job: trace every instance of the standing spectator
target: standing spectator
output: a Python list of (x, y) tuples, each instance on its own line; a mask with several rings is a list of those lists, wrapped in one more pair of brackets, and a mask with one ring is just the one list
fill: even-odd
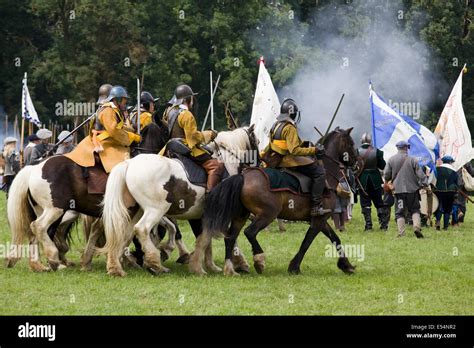
[(390, 211), (390, 206), (386, 206), (383, 200), (382, 177), (380, 172), (385, 168), (386, 163), (383, 157), (383, 151), (372, 146), (372, 138), (370, 134), (364, 133), (361, 139), (361, 146), (358, 150), (359, 154), (364, 161), (364, 167), (362, 172), (360, 175), (360, 198), (361, 208), (365, 221), (365, 231), (372, 230), (372, 226), (371, 207), (373, 203), (377, 210), (379, 224), (382, 231), (387, 231), (388, 227)]
[(17, 139), (12, 137), (7, 137), (4, 141), (4, 145), (3, 156), (5, 160), (5, 168), (3, 178), (3, 183), (2, 190), (6, 192), (8, 199), (8, 193), (12, 182), (14, 178), (20, 169), (20, 158), (19, 153), (16, 148), (17, 143)]
[(393, 185), (393, 189), (395, 196), (395, 204), (396, 208), (395, 213), (399, 235), (399, 238), (405, 234), (405, 209), (409, 212), (412, 217), (414, 232), (417, 238), (423, 238), (421, 231), (420, 200), (419, 189), (427, 186), (427, 177), (420, 167), (416, 158), (409, 156), (408, 151), (410, 144), (406, 141), (399, 141), (396, 146), (399, 152), (390, 158), (385, 168), (384, 174), (384, 178), (386, 182), (392, 181)]
[(28, 137), (28, 143), (24, 149), (23, 152), (23, 163), (27, 166), (30, 162), (31, 158), (31, 154), (33, 150), (34, 147), (41, 142), (40, 138), (35, 134), (33, 134)]
[(68, 132), (70, 131), (64, 130), (59, 134), (58, 138), (58, 142), (59, 141), (65, 140), (58, 147), (55, 153), (57, 155), (65, 154), (71, 152), (75, 147), (72, 142), (73, 142), (73, 137), (69, 135), (72, 133)]
[[(455, 199), (455, 204), (453, 208), (453, 216), (454, 223), (463, 223), (466, 213), (466, 205), (467, 201), (466, 196), (469, 196), (469, 191), (465, 188), (464, 183), (462, 172), (462, 167), (458, 172), (458, 187), (460, 192)], [(474, 168), (470, 162), (469, 162), (463, 166), (467, 172), (470, 176), (474, 177)], [(456, 218), (454, 215), (456, 213)]]
[(439, 206), (436, 212), (436, 230), (440, 230), (441, 217), (443, 216), (443, 229), (448, 230), (450, 216), (452, 212), (455, 197), (458, 187), (458, 175), (452, 164), (455, 160), (450, 156), (444, 156), (442, 159), (443, 164), (437, 167), (437, 172), (436, 176), (437, 180), (435, 191), (439, 201)]
[(49, 141), (52, 136), (52, 132), (50, 130), (43, 128), (45, 129), (41, 129), (36, 133), (41, 142), (34, 147), (31, 154), (30, 160), (28, 164), (34, 165), (39, 163), (47, 153), (52, 147), (52, 146), (53, 145), (49, 144)]

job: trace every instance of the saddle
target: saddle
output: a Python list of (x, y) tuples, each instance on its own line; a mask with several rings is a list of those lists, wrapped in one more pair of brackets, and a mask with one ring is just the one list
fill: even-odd
[(249, 168), (246, 170), (258, 170), (262, 172), (268, 181), (270, 189), (270, 191), (288, 191), (294, 194), (310, 194), (311, 190), (311, 185), (312, 183), (310, 178), (300, 173), (291, 170), (287, 168)]
[(94, 152), (95, 164), (93, 167), (82, 167), (83, 173), (83, 177), (87, 183), (88, 194), (105, 194), (106, 185), (108, 177), (108, 175), (103, 167), (98, 154)]
[[(186, 174), (187, 178), (192, 184), (206, 188), (207, 186), (207, 174), (204, 168), (195, 162), (185, 155), (180, 154), (176, 153), (170, 153), (170, 158), (178, 162), (183, 168)], [(221, 179), (223, 180), (229, 176), (229, 175), (226, 169), (225, 169)]]

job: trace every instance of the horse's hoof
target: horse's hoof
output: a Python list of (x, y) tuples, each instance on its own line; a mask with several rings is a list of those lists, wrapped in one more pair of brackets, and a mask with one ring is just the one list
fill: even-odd
[(66, 265), (61, 263), (60, 265), (59, 263), (58, 270), (68, 269), (67, 268), (67, 266)]
[(184, 254), (180, 256), (176, 261), (176, 263), (183, 264), (189, 264), (190, 256), (190, 254)]
[(146, 267), (147, 271), (149, 272), (153, 275), (159, 275), (164, 273), (168, 273), (171, 271), (167, 268), (163, 267), (158, 268), (156, 267)]
[(92, 267), (89, 263), (88, 265), (83, 265), (80, 269), (80, 271), (84, 272), (88, 272), (92, 270)]
[(45, 272), (49, 272), (51, 270), (50, 267), (47, 267), (41, 264), (33, 264), (35, 265), (30, 265), (31, 270), (34, 272), (39, 272), (37, 273)]
[(202, 276), (207, 275), (207, 273), (204, 269), (200, 268), (197, 269), (189, 267), (189, 272), (195, 275)]
[(349, 268), (345, 268), (341, 270), (346, 274), (350, 275), (354, 273), (355, 273), (355, 268), (353, 267), (347, 267)]
[(60, 263), (56, 261), (53, 261), (49, 260), (48, 263), (50, 267), (53, 271), (57, 271), (60, 266)]
[(239, 273), (246, 273), (246, 274), (250, 273), (250, 268), (248, 264), (243, 264), (245, 265), (239, 265), (235, 266), (235, 271)]
[(68, 267), (75, 267), (76, 265), (76, 263), (71, 261), (66, 261), (65, 265)]
[(224, 271), (223, 272), (225, 276), (240, 276), (240, 274), (235, 271), (234, 268), (230, 267), (224, 267)]
[(263, 273), (265, 268), (265, 264), (261, 263), (254, 263), (254, 267), (256, 271), (258, 274), (262, 274)]
[(109, 275), (116, 277), (124, 277), (126, 276), (126, 272), (122, 270), (110, 270), (106, 273)]
[(288, 273), (291, 275), (299, 275), (301, 274), (301, 270), (298, 268), (288, 268)]
[(206, 266), (207, 270), (214, 273), (218, 273), (222, 272), (222, 268), (221, 268), (214, 264)]

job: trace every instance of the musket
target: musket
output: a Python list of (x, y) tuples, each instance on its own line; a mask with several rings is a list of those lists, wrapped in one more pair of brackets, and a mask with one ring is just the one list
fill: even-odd
[(72, 130), (68, 136), (67, 136), (63, 139), (57, 142), (53, 147), (53, 148), (48, 151), (46, 157), (47, 157), (53, 154), (62, 143), (66, 141), (66, 139), (67, 139), (81, 128), (86, 124), (94, 117), (96, 116), (97, 111), (96, 111), (85, 120)]
[(467, 194), (460, 190), (458, 190), (458, 194), (459, 193), (469, 201), (469, 202), (474, 203), (474, 202)]

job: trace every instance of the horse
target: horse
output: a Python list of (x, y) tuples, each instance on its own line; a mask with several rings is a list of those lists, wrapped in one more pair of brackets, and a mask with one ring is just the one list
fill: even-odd
[[(318, 217), (310, 217), (310, 202), (309, 195), (300, 195), (291, 193), (287, 191), (271, 191), (267, 179), (260, 170), (248, 169), (217, 185), (207, 198), (203, 222), (203, 232), (197, 239), (194, 253), (191, 257), (189, 265), (190, 272), (197, 274), (203, 274), (201, 265), (203, 251), (209, 244), (213, 238), (225, 234), (225, 256), (224, 275), (238, 275), (230, 261), (232, 254), (232, 247), (251, 212), (254, 216), (250, 225), (245, 229), (244, 233), (251, 245), (253, 254), (254, 264), (257, 273), (263, 273), (265, 266), (265, 254), (256, 238), (257, 234), (276, 218), (298, 221), (311, 221), (310, 226), (297, 254), (291, 261), (288, 268), (289, 274), (300, 274), (300, 265), (306, 252), (317, 234), (321, 231), (329, 238), (339, 251), (339, 257), (337, 265), (343, 272), (351, 274), (355, 271), (355, 267), (351, 265), (344, 253), (340, 240), (327, 221), (331, 214)], [(351, 134), (352, 128), (345, 130), (337, 128), (326, 136), (322, 142), (326, 150), (322, 160), (326, 171), (326, 179), (328, 186), (325, 190), (323, 201), (324, 206), (334, 209), (336, 200), (336, 189), (344, 174), (341, 168), (347, 165), (352, 166), (357, 163), (357, 155)]]
[[(57, 270), (60, 263), (58, 249), (53, 240), (57, 225), (72, 223), (81, 213), (98, 219), (101, 215), (101, 208), (102, 194), (88, 194), (88, 185), (84, 177), (85, 169), (63, 155), (57, 155), (48, 158), (38, 164), (24, 167), (15, 178), (12, 184), (9, 198), (7, 202), (7, 214), (12, 236), (12, 247), (7, 258), (7, 267), (13, 267), (21, 256), (18, 252), (20, 246), (25, 238), (29, 239), (30, 247), (35, 247), (39, 252), (38, 243), (42, 245), (50, 267), (42, 265), (38, 253), (33, 253), (30, 249), (30, 268), (34, 271), (42, 271)], [(134, 151), (149, 151), (157, 153), (164, 145), (169, 137), (167, 127), (163, 124), (151, 123), (142, 131), (142, 140)], [(88, 245), (86, 249), (92, 247)]]
[[(182, 165), (176, 160), (158, 155), (148, 155), (142, 154), (115, 166), (109, 176), (103, 202), (103, 217), (106, 239), (106, 244), (99, 252), (107, 254), (107, 270), (109, 275), (122, 276), (126, 275), (120, 263), (120, 258), (125, 248), (136, 235), (144, 251), (144, 264), (149, 271), (155, 274), (165, 273), (170, 271), (161, 265), (160, 258), (160, 253), (151, 242), (149, 234), (150, 230), (164, 216), (189, 221), (196, 238), (202, 232), (201, 217), (203, 213), (205, 196), (205, 188), (194, 184), (190, 182)], [(219, 132), (216, 138), (209, 146), (217, 158), (224, 162), (226, 168), (230, 175), (236, 174), (252, 153), (257, 153), (257, 141), (254, 134), (253, 126), (240, 128), (231, 131)], [(235, 246), (234, 261), (239, 269), (243, 271), (248, 271), (248, 265), (242, 253)], [(209, 271), (220, 272), (220, 268), (215, 265), (212, 259), (212, 250), (210, 246), (206, 251), (206, 265)], [(130, 224), (134, 225), (133, 231), (124, 227)], [(136, 206), (141, 208), (136, 214)]]

